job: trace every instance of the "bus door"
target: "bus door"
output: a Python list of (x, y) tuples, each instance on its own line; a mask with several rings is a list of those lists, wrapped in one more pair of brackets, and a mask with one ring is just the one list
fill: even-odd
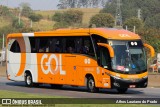
[(99, 46), (98, 49), (99, 51), (97, 55), (98, 55), (98, 62), (99, 66), (101, 66), (100, 72), (97, 76), (99, 81), (101, 81), (102, 84), (100, 85), (107, 87), (105, 88), (110, 87), (110, 76), (105, 74), (108, 73), (109, 75), (109, 70), (111, 67), (111, 61), (108, 49), (104, 47)]
[(64, 76), (65, 79), (64, 84), (65, 84), (68, 83), (66, 84), (76, 85), (76, 79), (77, 75), (76, 71), (77, 73), (76, 68), (77, 70), (76, 61), (76, 55), (72, 54), (65, 54), (63, 58), (63, 66), (64, 68), (66, 73), (64, 74), (65, 78)]

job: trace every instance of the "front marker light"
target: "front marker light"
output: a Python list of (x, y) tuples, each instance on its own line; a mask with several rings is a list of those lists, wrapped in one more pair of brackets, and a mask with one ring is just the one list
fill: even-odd
[(122, 78), (115, 76), (111, 76), (116, 79), (120, 79)]
[(110, 76), (114, 78), (115, 79), (123, 79), (118, 76), (114, 76), (109, 74), (110, 73), (105, 72), (105, 74)]
[(145, 79), (149, 77), (147, 76), (142, 77)]

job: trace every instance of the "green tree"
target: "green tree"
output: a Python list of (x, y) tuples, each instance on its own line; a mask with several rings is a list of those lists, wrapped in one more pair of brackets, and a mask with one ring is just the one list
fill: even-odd
[(160, 51), (160, 47), (159, 49), (160, 45), (160, 41), (159, 40), (160, 36), (159, 33), (160, 35), (160, 30), (159, 29), (151, 28), (146, 28), (141, 30), (137, 33), (140, 35), (144, 42), (145, 42), (151, 45), (152, 47), (153, 45), (153, 47), (156, 51), (158, 54)]
[(42, 15), (33, 13), (31, 15), (30, 13), (29, 19), (30, 19), (34, 22), (38, 22), (42, 19)]
[(21, 13), (22, 16), (29, 17), (33, 12), (33, 10), (31, 9), (29, 4), (27, 3), (21, 3), (20, 6), (22, 8)]
[(59, 4), (56, 6), (60, 9), (73, 8), (75, 8), (86, 7), (84, 8), (93, 7), (91, 8), (95, 7), (104, 6), (105, 3), (109, 1), (107, 0), (59, 0)]
[(68, 23), (64, 22), (56, 22), (53, 27), (55, 29), (61, 28), (65, 28), (69, 27)]
[(98, 14), (97, 14), (91, 17), (90, 22), (90, 24), (95, 24), (97, 28), (98, 27), (113, 27), (114, 25), (114, 18), (111, 14), (105, 13), (100, 13)]
[(123, 27), (127, 26), (129, 30), (133, 30), (133, 29), (135, 25), (136, 29), (142, 29), (144, 25), (142, 21), (142, 20), (139, 19), (135, 17), (134, 17), (127, 19), (124, 23)]
[(61, 12), (57, 12), (52, 16), (52, 20), (56, 22), (54, 26), (55, 28), (58, 27), (58, 28), (63, 27), (64, 28), (65, 27), (78, 25), (82, 23), (83, 12), (82, 12), (78, 10), (72, 10), (72, 9), (67, 11)]
[(82, 23), (83, 12), (82, 12), (78, 10), (69, 10), (63, 13), (64, 15), (64, 22), (65, 20), (68, 24), (72, 25), (75, 24)]
[(13, 33), (17, 32), (17, 29), (11, 26), (12, 25), (8, 25), (6, 26), (5, 26), (1, 28), (0, 29), (0, 50), (2, 47), (2, 37), (4, 36), (2, 36), (4, 33), (5, 39), (6, 41), (6, 38), (9, 33), (11, 33), (15, 32)]
[[(124, 22), (128, 19), (132, 17), (136, 17), (138, 16), (138, 12), (139, 8), (141, 10), (141, 14), (140, 15), (143, 22), (145, 22), (149, 18), (159, 13), (160, 9), (160, 0), (121, 0), (121, 5), (122, 17), (122, 21)], [(106, 6), (101, 10), (101, 13), (111, 13), (115, 18), (116, 12), (116, 6), (117, 8), (116, 0), (111, 0), (111, 2), (107, 2)]]
[(0, 15), (4, 16), (8, 16), (12, 13), (9, 11), (9, 8), (5, 6), (0, 6)]
[(63, 13), (57, 12), (52, 16), (52, 20), (58, 22), (60, 22), (64, 20), (64, 17)]
[(145, 23), (146, 23), (146, 27), (153, 28), (155, 28), (160, 29), (160, 13), (158, 14), (157, 14), (153, 16), (152, 17), (147, 19)]
[[(137, 0), (132, 1), (134, 0), (120, 0), (122, 1), (121, 8), (122, 17), (122, 21), (124, 21), (129, 18), (137, 15), (137, 11), (138, 7), (137, 10), (134, 6), (134, 2)], [(111, 2), (107, 2), (105, 6), (100, 12), (103, 13), (109, 13), (113, 15), (115, 18), (116, 14), (117, 0), (112, 0)]]
[(12, 23), (12, 26), (15, 28), (20, 29), (18, 28), (23, 28), (24, 24), (24, 23), (21, 19), (19, 24), (19, 19), (17, 18), (15, 18)]

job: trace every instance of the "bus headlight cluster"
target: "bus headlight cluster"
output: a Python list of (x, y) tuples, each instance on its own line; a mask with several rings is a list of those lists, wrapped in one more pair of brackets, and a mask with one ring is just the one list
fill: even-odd
[(149, 78), (147, 77), (149, 76), (145, 76), (145, 77), (142, 78), (144, 79)]
[(138, 45), (137, 42), (131, 42), (132, 47), (133, 46), (137, 46)]

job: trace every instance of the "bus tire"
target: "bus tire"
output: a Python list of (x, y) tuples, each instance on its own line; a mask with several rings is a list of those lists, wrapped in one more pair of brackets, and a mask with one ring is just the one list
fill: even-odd
[(33, 85), (33, 81), (32, 77), (30, 73), (26, 73), (25, 78), (25, 83), (27, 87), (32, 87)]
[(125, 92), (129, 89), (127, 88), (117, 88), (118, 93), (122, 94), (127, 93)]
[(94, 77), (89, 76), (91, 77), (87, 78), (87, 88), (89, 92), (94, 93), (99, 91), (99, 89), (95, 87), (95, 82), (93, 78)]
[(51, 84), (51, 88), (58, 89), (62, 88), (63, 85), (55, 84)]

